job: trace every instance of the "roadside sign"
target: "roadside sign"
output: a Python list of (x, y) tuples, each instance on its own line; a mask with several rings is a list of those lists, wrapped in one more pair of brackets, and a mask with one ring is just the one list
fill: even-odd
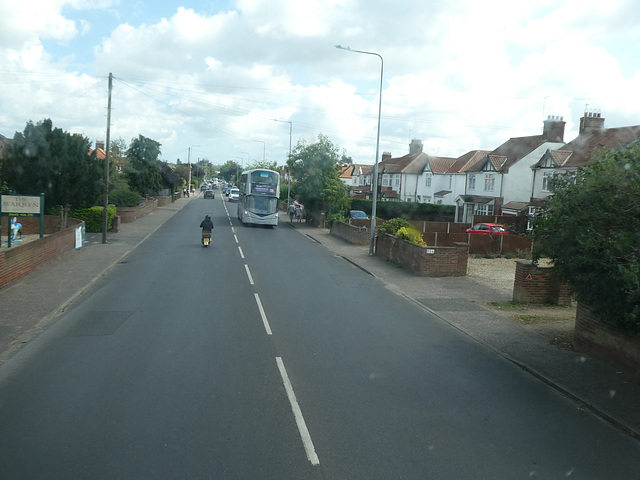
[[(44, 237), (44, 194), (37, 196), (29, 196), (8, 194), (10, 195), (0, 195), (0, 216), (17, 217), (27, 217), (40, 216), (40, 238)], [(9, 225), (7, 239), (8, 247), (11, 247), (11, 229)]]

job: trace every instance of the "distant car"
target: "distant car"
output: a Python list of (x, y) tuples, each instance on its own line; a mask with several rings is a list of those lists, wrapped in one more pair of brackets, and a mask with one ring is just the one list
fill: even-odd
[(215, 194), (213, 190), (206, 190), (204, 193), (204, 197), (205, 199), (210, 198), (214, 199), (215, 198)]
[(509, 234), (508, 230), (503, 226), (505, 225), (490, 223), (479, 223), (470, 228), (466, 229), (466, 233), (478, 234), (501, 235), (507, 235)]
[(239, 199), (239, 189), (234, 187), (229, 190), (228, 199), (229, 202), (236, 201), (240, 200)]
[(352, 219), (369, 220), (369, 218), (367, 215), (364, 211), (356, 210), (350, 210), (349, 214), (349, 218)]

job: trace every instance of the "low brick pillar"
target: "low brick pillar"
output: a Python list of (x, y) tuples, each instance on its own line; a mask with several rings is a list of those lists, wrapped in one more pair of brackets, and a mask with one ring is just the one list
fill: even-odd
[(553, 274), (553, 266), (544, 267), (536, 265), (529, 261), (516, 261), (516, 270), (514, 282), (513, 301), (527, 303), (549, 303), (557, 305), (570, 305), (572, 300), (572, 295), (571, 290), (568, 285), (559, 281)]
[(613, 326), (601, 322), (584, 306), (578, 302), (574, 335), (574, 340), (577, 347), (582, 350), (593, 353), (604, 358), (613, 360), (628, 366), (640, 373), (640, 337), (629, 335)]

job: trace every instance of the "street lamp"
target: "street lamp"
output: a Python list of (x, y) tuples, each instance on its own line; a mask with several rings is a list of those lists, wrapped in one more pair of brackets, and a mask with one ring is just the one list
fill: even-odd
[[(263, 163), (265, 162), (266, 156), (266, 145), (264, 141), (256, 140), (252, 140), (255, 142), (263, 143)], [(263, 167), (264, 169), (264, 166)]]
[(344, 47), (341, 45), (335, 45), (336, 48), (362, 54), (377, 56), (381, 60), (380, 76), (379, 99), (378, 124), (377, 127), (376, 156), (373, 170), (372, 203), (370, 242), (369, 254), (371, 257), (374, 253), (376, 217), (377, 200), (378, 172), (379, 145), (380, 135), (381, 108), (383, 79), (383, 59), (380, 54), (373, 52), (353, 50), (348, 47)]
[(187, 185), (188, 190), (188, 194), (190, 194), (191, 190), (191, 164), (190, 160), (191, 154), (191, 149), (194, 147), (200, 147), (200, 145), (193, 145), (188, 148), (188, 166), (189, 170), (188, 175), (188, 187)]
[[(272, 119), (277, 122), (288, 123), (289, 123), (290, 128), (289, 129), (289, 152), (288, 159), (292, 158), (291, 157), (291, 153), (292, 133), (292, 121), (283, 121), (276, 119)], [(290, 169), (289, 167), (287, 177), (288, 185), (287, 206), (290, 204), (290, 180), (291, 174)]]
[[(247, 152), (241, 152), (242, 154), (246, 154), (248, 157), (248, 166), (249, 166), (251, 161), (251, 157), (249, 153)], [(242, 167), (243, 168), (244, 168), (243, 164)], [(243, 162), (243, 157), (242, 160)]]

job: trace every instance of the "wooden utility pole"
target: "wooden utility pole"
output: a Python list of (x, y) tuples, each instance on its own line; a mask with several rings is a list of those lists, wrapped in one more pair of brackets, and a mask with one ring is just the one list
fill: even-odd
[(104, 185), (103, 208), (102, 242), (103, 244), (107, 243), (108, 216), (109, 194), (109, 168), (110, 164), (109, 160), (110, 142), (111, 109), (112, 78), (112, 73), (109, 73), (108, 82), (108, 104), (107, 119), (106, 142), (105, 149), (104, 172)]

